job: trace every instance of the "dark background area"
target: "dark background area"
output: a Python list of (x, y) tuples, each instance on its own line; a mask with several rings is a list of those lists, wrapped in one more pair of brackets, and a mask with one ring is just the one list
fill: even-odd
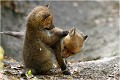
[[(59, 27), (65, 30), (68, 30), (72, 28), (72, 27), (76, 27), (78, 31), (80, 31), (88, 35), (89, 36), (84, 45), (84, 47), (81, 51), (81, 52), (69, 58), (69, 59), (76, 60), (84, 61), (85, 60), (90, 60), (107, 57), (116, 56), (120, 55), (119, 46), (119, 2), (117, 1), (34, 1), (30, 0), (28, 1), (16, 1), (6, 2), (2, 1), (1, 4), (1, 31), (24, 31), (25, 29), (26, 18), (28, 13), (35, 7), (40, 5), (44, 5), (48, 3), (50, 3), (51, 7), (50, 5), (51, 12), (53, 13), (54, 19), (53, 23), (54, 21), (55, 26)], [(14, 38), (10, 36), (5, 35), (1, 35), (1, 45), (4, 49), (6, 53), (7, 56), (10, 56), (19, 61), (21, 61), (23, 40), (18, 39)]]

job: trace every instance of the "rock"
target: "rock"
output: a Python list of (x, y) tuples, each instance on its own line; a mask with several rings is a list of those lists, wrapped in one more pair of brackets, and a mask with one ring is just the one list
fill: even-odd
[(90, 80), (119, 80), (120, 76), (120, 56), (118, 57), (117, 55), (116, 57), (106, 58), (98, 60), (93, 61), (81, 62), (72, 63), (70, 66), (71, 69), (72, 67), (73, 73), (74, 74), (80, 75), (79, 76), (79, 77), (84, 79), (85, 80), (89, 79)]
[[(40, 75), (32, 76), (32, 79), (30, 78), (31, 80), (34, 79), (34, 78), (37, 79), (55, 80), (57, 79), (58, 80), (62, 80), (60, 79), (65, 80), (63, 79), (68, 80), (119, 80), (120, 76), (120, 56), (115, 56), (117, 57), (106, 58), (98, 60), (91, 61), (79, 62), (67, 62), (71, 64), (69, 64), (69, 68), (72, 74), (70, 75), (63, 75), (60, 69), (58, 68), (53, 68), (54, 73), (57, 73), (53, 75), (52, 74), (50, 75)], [(2, 74), (8, 78), (11, 76), (17, 78), (17, 80), (19, 80), (19, 79), (20, 78), (25, 78), (23, 79), (27, 78), (25, 76), (23, 77), (22, 76), (20, 77), (18, 79), (18, 75), (19, 77), (21, 73), (22, 73), (24, 65), (20, 63), (15, 61), (12, 59), (5, 59), (4, 64), (6, 65), (3, 71), (4, 71), (3, 73), (5, 74)], [(4, 80), (4, 77), (3, 78)]]

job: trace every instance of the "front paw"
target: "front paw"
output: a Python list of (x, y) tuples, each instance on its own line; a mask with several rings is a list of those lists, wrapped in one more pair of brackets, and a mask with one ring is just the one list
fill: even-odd
[(64, 37), (68, 35), (69, 31), (60, 31), (62, 32), (58, 32), (56, 33), (60, 38)]
[(63, 74), (65, 75), (69, 75), (72, 74), (68, 71), (63, 71)]
[(63, 37), (67, 36), (69, 32), (70, 31), (63, 31), (62, 34), (63, 32)]

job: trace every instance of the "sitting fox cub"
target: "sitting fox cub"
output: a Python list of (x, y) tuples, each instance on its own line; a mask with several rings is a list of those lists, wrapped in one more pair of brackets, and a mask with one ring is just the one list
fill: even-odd
[[(48, 33), (46, 32), (48, 32), (52, 29), (54, 28), (53, 22), (53, 18), (51, 13), (48, 7), (48, 5), (46, 6), (39, 6), (35, 8), (28, 14), (26, 26), (26, 30), (24, 43), (23, 50), (23, 57), (25, 65), (26, 68), (31, 70), (33, 74), (47, 74), (52, 67), (53, 65), (52, 59), (51, 55), (54, 53), (56, 57), (57, 61), (59, 64), (64, 74), (69, 75), (70, 73), (67, 69), (66, 64), (65, 64), (61, 55), (61, 49), (60, 45), (61, 46), (60, 42), (62, 38), (68, 34), (68, 31), (65, 31), (54, 33), (50, 35), (48, 35)], [(56, 44), (57, 47), (56, 48), (54, 51), (52, 50), (51, 49), (48, 45), (54, 45), (52, 44)]]

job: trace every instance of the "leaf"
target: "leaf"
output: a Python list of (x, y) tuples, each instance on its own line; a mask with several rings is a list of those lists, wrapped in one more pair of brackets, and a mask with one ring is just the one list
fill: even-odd
[(0, 63), (4, 58), (4, 51), (2, 47), (0, 45)]
[(2, 47), (0, 45), (0, 54), (4, 54), (4, 51)]
[(28, 70), (26, 76), (29, 77), (33, 74), (32, 73), (31, 70)]

